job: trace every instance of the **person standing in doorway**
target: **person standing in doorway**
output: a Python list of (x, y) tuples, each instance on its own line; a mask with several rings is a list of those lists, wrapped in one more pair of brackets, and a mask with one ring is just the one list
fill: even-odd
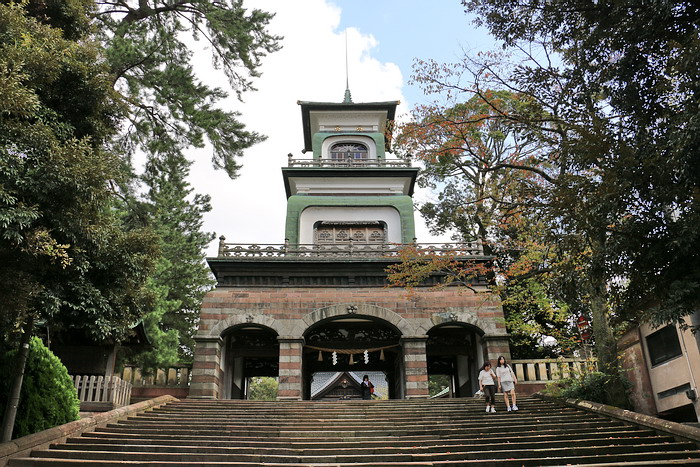
[(490, 362), (488, 361), (484, 363), (478, 376), (478, 380), (480, 385), (480, 389), (483, 391), (486, 404), (486, 413), (490, 412), (495, 413), (495, 382), (496, 376), (492, 370)]
[(371, 396), (374, 391), (374, 386), (369, 379), (368, 375), (364, 375), (363, 380), (361, 384), (362, 398), (364, 400), (370, 400)]
[[(518, 411), (518, 408), (516, 404), (516, 400), (515, 385), (517, 382), (515, 375), (510, 366), (508, 365), (504, 356), (500, 356), (497, 361), (496, 374), (498, 381), (498, 389), (503, 391), (504, 399), (507, 409), (507, 411)], [(509, 392), (512, 402), (512, 406), (509, 402)]]

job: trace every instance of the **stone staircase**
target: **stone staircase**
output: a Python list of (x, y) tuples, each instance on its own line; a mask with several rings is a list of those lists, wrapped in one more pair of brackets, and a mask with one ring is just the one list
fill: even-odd
[(74, 466), (78, 464), (99, 466), (136, 465), (161, 466), (218, 466), (225, 465), (248, 466), (350, 466), (514, 465), (700, 465), (700, 451), (695, 443), (678, 441), (669, 435), (660, 435), (649, 429), (629, 425), (580, 410), (561, 406), (533, 398), (522, 398), (519, 412), (506, 412), (501, 401), (498, 413), (485, 413), (482, 401), (467, 399), (313, 402), (206, 401), (186, 400), (172, 403), (96, 430), (47, 449), (32, 452), (32, 457), (11, 459), (8, 466)]

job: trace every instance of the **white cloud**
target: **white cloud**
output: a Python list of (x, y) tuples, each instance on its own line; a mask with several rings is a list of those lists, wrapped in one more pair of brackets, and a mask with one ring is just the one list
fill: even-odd
[[(239, 179), (231, 180), (221, 171), (215, 171), (211, 166), (210, 149), (194, 151), (191, 155), (196, 161), (192, 168), (191, 182), (196, 192), (211, 195), (213, 210), (205, 218), (204, 230), (227, 236), (227, 242), (242, 243), (283, 243), (286, 201), (280, 167), (286, 166), (288, 152), (299, 157), (303, 144), (301, 113), (296, 101), (342, 102), (345, 86), (345, 31), (338, 29), (342, 12), (339, 8), (322, 0), (287, 1), (257, 0), (247, 6), (277, 13), (269, 28), (272, 33), (283, 36), (282, 49), (265, 58), (261, 70), (264, 75), (254, 81), (258, 91), (243, 95), (244, 104), (233, 98), (226, 103), (234, 110), (240, 111), (248, 128), (268, 136), (266, 141), (248, 150), (241, 161), (243, 167)], [(398, 65), (377, 61), (372, 55), (379, 43), (374, 37), (349, 27), (347, 34), (350, 87), (354, 102), (405, 100), (402, 94), (403, 78)], [(206, 53), (197, 53), (199, 73), (207, 83), (224, 87), (225, 81), (211, 72)], [(217, 242), (213, 242), (208, 251), (209, 256), (215, 256)], [(419, 238), (427, 240), (425, 228), (419, 227)], [(408, 111), (403, 103), (398, 110), (399, 115)]]

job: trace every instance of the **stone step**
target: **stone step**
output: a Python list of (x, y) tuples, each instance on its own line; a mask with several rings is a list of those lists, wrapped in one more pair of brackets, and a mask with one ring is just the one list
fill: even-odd
[(483, 420), (506, 416), (513, 418), (559, 418), (595, 416), (597, 415), (578, 412), (564, 413), (555, 412), (547, 413), (500, 410), (496, 408), (496, 413), (486, 413), (482, 410), (476, 413), (464, 413), (440, 414), (432, 415), (428, 414), (418, 417), (407, 414), (403, 416), (391, 417), (376, 415), (353, 414), (352, 416), (338, 417), (331, 414), (318, 414), (314, 416), (308, 415), (299, 418), (293, 414), (281, 414), (256, 417), (217, 414), (212, 416), (207, 414), (179, 416), (152, 414), (127, 418), (131, 421), (150, 421), (180, 423), (209, 421), (218, 423), (237, 422), (251, 422), (268, 423), (287, 422), (291, 420), (301, 423), (307, 423), (325, 420), (336, 423), (364, 421), (379, 422), (399, 422), (408, 420), (417, 421), (456, 421)]
[[(312, 442), (307, 438), (289, 438), (265, 441), (253, 437), (187, 436), (176, 436), (164, 434), (152, 435), (146, 438), (136, 434), (112, 434), (91, 432), (77, 438), (68, 438), (67, 443), (110, 444), (137, 445), (149, 443), (163, 445), (214, 446), (230, 446), (234, 443), (243, 446), (274, 447), (287, 447), (292, 446), (302, 449), (325, 447), (351, 447), (359, 444), (370, 447), (396, 446), (400, 447), (431, 446), (437, 442), (441, 445), (493, 443), (512, 443), (514, 439), (507, 433), (477, 433), (470, 437), (461, 436), (436, 438), (429, 435), (382, 439), (363, 437), (352, 438), (347, 440), (334, 438), (315, 438)], [(630, 426), (622, 426), (612, 430), (598, 430), (549, 433), (542, 431), (535, 435), (518, 435), (517, 442), (565, 441), (602, 438), (615, 439), (626, 438), (630, 439), (656, 436), (652, 430), (643, 430)]]
[[(399, 409), (403, 407), (428, 406), (435, 408), (467, 405), (472, 404), (476, 405), (485, 403), (483, 399), (467, 398), (447, 399), (377, 400), (358, 400), (318, 401), (258, 401), (236, 400), (208, 400), (184, 399), (172, 402), (165, 408), (169, 410), (185, 407), (201, 407), (207, 409), (224, 407), (267, 408), (271, 407), (280, 409), (301, 408), (325, 408), (338, 407), (342, 408), (351, 407), (380, 407), (394, 409)], [(530, 397), (518, 397), (519, 401), (525, 402), (535, 405), (548, 405), (546, 401)], [(497, 401), (503, 401), (503, 397), (496, 397)]]
[[(156, 409), (153, 411), (174, 413), (191, 411), (206, 412), (232, 412), (249, 413), (253, 411), (260, 413), (301, 413), (325, 412), (330, 413), (364, 412), (383, 413), (402, 413), (411, 412), (415, 414), (419, 410), (426, 408), (433, 412), (461, 410), (478, 410), (486, 405), (483, 401), (475, 402), (468, 401), (457, 404), (432, 406), (426, 403), (412, 406), (394, 406), (378, 405), (371, 401), (365, 401), (364, 403), (353, 405), (344, 404), (331, 406), (326, 406), (322, 404), (296, 407), (282, 407), (276, 408), (270, 405), (256, 407), (241, 405), (215, 405), (209, 406), (205, 405), (195, 406), (189, 405), (167, 406)], [(519, 400), (518, 406), (524, 408), (559, 410), (568, 410), (563, 407), (555, 407), (545, 404)], [(503, 399), (496, 399), (496, 405), (506, 406)]]
[(341, 423), (345, 426), (360, 427), (371, 426), (375, 429), (390, 427), (415, 426), (419, 425), (428, 426), (439, 426), (448, 423), (453, 426), (471, 426), (484, 423), (498, 423), (506, 420), (513, 424), (531, 424), (536, 422), (545, 421), (549, 423), (599, 420), (597, 416), (590, 414), (579, 414), (552, 416), (539, 416), (532, 414), (517, 415), (505, 412), (504, 413), (486, 414), (470, 417), (457, 417), (442, 419), (406, 419), (385, 421), (380, 419), (339, 420), (324, 418), (297, 420), (290, 418), (263, 420), (248, 419), (242, 420), (227, 418), (223, 419), (209, 418), (177, 420), (154, 417), (142, 418), (130, 418), (119, 423), (120, 426), (158, 426), (164, 429), (180, 427), (184, 424), (190, 427), (215, 426), (262, 427), (286, 427), (290, 426), (299, 427), (322, 427), (332, 423)]
[[(479, 406), (478, 409), (471, 410), (463, 409), (457, 409), (446, 411), (422, 411), (418, 414), (407, 411), (398, 412), (362, 411), (345, 411), (341, 412), (323, 411), (308, 411), (303, 413), (266, 411), (253, 414), (245, 411), (230, 412), (226, 411), (195, 411), (169, 412), (153, 411), (141, 416), (155, 416), (175, 418), (209, 417), (216, 418), (263, 418), (292, 416), (301, 419), (322, 416), (327, 418), (350, 419), (354, 417), (370, 417), (390, 419), (399, 419), (405, 417), (425, 417), (428, 413), (434, 417), (451, 417), (456, 415), (473, 416), (484, 412), (484, 406)], [(554, 414), (563, 415), (577, 413), (571, 410), (551, 411), (540, 409), (519, 406), (519, 411), (514, 413), (535, 413), (543, 415)], [(508, 408), (504, 405), (495, 404), (495, 409), (499, 412), (506, 412)]]
[[(700, 459), (690, 458), (673, 453), (666, 455), (645, 454), (639, 455), (617, 455), (608, 463), (598, 463), (599, 458), (592, 459), (584, 458), (562, 458), (530, 459), (522, 461), (517, 459), (499, 460), (497, 465), (505, 467), (537, 466), (544, 465), (560, 466), (569, 465), (587, 465), (591, 467), (612, 467), (662, 465), (700, 465)], [(73, 467), (80, 466), (113, 467), (123, 467), (127, 465), (141, 465), (153, 467), (180, 467), (193, 465), (186, 462), (146, 462), (98, 461), (94, 460), (88, 461), (76, 459), (40, 459), (22, 458), (11, 461), (10, 466), (19, 467)], [(492, 467), (495, 463), (489, 460), (481, 461), (458, 461), (418, 462), (377, 462), (348, 464), (347, 467), (420, 467), (453, 466), (467, 465), (477, 467)], [(234, 463), (206, 463), (196, 463), (196, 467), (220, 467), (224, 466), (247, 467), (261, 467), (259, 463), (238, 462)], [(266, 463), (264, 467), (309, 467), (307, 463)], [(345, 464), (331, 463), (317, 463), (314, 467), (343, 467)]]
[[(317, 446), (301, 448), (293, 445), (268, 447), (262, 447), (258, 445), (246, 445), (232, 446), (194, 445), (184, 442), (178, 445), (161, 443), (145, 440), (141, 443), (117, 444), (106, 445), (102, 443), (67, 443), (52, 445), (51, 449), (71, 450), (126, 452), (154, 452), (232, 454), (249, 454), (297, 456), (311, 456), (340, 454), (377, 455), (401, 453), (405, 450), (405, 446), (387, 445), (383, 446), (369, 445), (362, 443), (354, 443), (344, 446)], [(508, 442), (495, 443), (488, 439), (482, 439), (480, 443), (450, 443), (450, 451), (499, 450), (546, 449), (569, 447), (572, 440), (552, 440), (524, 441), (519, 439)], [(598, 447), (671, 443), (675, 442), (672, 436), (642, 436), (644, 437), (608, 439), (581, 437), (579, 443), (588, 447)], [(413, 453), (435, 453), (444, 451), (444, 445), (426, 444), (410, 446)]]
[(547, 402), (524, 398), (519, 405), (522, 410), (512, 413), (501, 411), (491, 415), (483, 412), (483, 401), (467, 400), (433, 401), (370, 401), (321, 403), (303, 402), (264, 403), (247, 401), (180, 401), (103, 427), (43, 450), (35, 450), (30, 458), (12, 459), (9, 466), (74, 466), (78, 465), (217, 466), (371, 466), (375, 467), (473, 465), (661, 465), (700, 465), (700, 452), (694, 443), (677, 441), (671, 435), (658, 435), (651, 430)]
[[(571, 465), (610, 466), (686, 465), (700, 465), (700, 451), (693, 451), (681, 452), (669, 452), (618, 454), (608, 456), (604, 458), (606, 462), (601, 462), (601, 456), (554, 457), (521, 459), (498, 459), (497, 464), (505, 467), (538, 466), (548, 465), (557, 466)], [(147, 462), (139, 461), (66, 459), (34, 458), (15, 458), (7, 464), (11, 467), (65, 467), (84, 466), (123, 467), (127, 465), (144, 465), (154, 467), (178, 467), (195, 465), (199, 467), (217, 467), (226, 466), (249, 467), (261, 467), (262, 463), (240, 462), (210, 462), (200, 461), (195, 464), (185, 461), (163, 461)], [(315, 463), (314, 467), (408, 467), (453, 466), (464, 465), (489, 467), (494, 465), (495, 461), (490, 459), (482, 460), (469, 460), (461, 459), (444, 461), (382, 462), (378, 461), (343, 464), (335, 462), (331, 463)], [(301, 467), (311, 465), (307, 463), (265, 463), (264, 467)]]
[[(146, 462), (156, 461), (201, 463), (212, 462), (300, 463), (316, 464), (321, 463), (336, 463), (351, 464), (366, 461), (366, 455), (350, 454), (306, 455), (248, 454), (239, 453), (221, 454), (208, 452), (186, 453), (164, 452), (79, 451), (55, 449), (32, 452), (33, 457), (49, 458), (95, 460), (112, 460)], [(674, 442), (631, 446), (586, 446), (523, 450), (518, 452), (519, 460), (532, 459), (576, 457), (609, 456), (628, 454), (656, 453), (661, 450), (667, 454), (674, 450), (686, 454), (696, 447), (691, 443)], [(412, 462), (460, 460), (486, 460), (495, 461), (512, 459), (514, 455), (512, 450), (499, 451), (490, 449), (457, 451), (451, 447), (450, 452), (422, 453), (411, 450), (411, 453), (372, 454), (372, 459), (377, 462)]]
[[(440, 426), (431, 426), (420, 423), (410, 424), (398, 427), (394, 426), (388, 431), (384, 429), (376, 429), (372, 426), (352, 427), (347, 427), (341, 424), (333, 428), (334, 433), (364, 433), (376, 435), (406, 434), (410, 431), (415, 433), (429, 430), (430, 433), (447, 433), (456, 431), (467, 432), (479, 432), (487, 429), (492, 431), (507, 430), (511, 432), (517, 432), (557, 428), (586, 427), (607, 427), (620, 426), (620, 422), (602, 418), (559, 420), (550, 422), (546, 419), (533, 421), (527, 420), (521, 423), (517, 420), (506, 417), (494, 418), (487, 422), (473, 423), (463, 426), (444, 425)], [(275, 434), (290, 433), (329, 433), (329, 425), (295, 430), (293, 426), (248, 426), (213, 424), (208, 424), (192, 426), (182, 425), (156, 424), (148, 425), (117, 423), (110, 423), (104, 428), (98, 428), (94, 431), (117, 433), (121, 432), (146, 433), (160, 433), (166, 429), (170, 434), (184, 435), (188, 434), (209, 435), (221, 435), (237, 433)]]

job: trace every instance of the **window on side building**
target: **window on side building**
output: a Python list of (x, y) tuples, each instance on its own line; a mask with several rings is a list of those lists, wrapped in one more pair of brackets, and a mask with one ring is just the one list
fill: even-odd
[(658, 365), (681, 355), (682, 353), (677, 331), (675, 326), (670, 325), (658, 330), (646, 337), (648, 351), (652, 367)]

